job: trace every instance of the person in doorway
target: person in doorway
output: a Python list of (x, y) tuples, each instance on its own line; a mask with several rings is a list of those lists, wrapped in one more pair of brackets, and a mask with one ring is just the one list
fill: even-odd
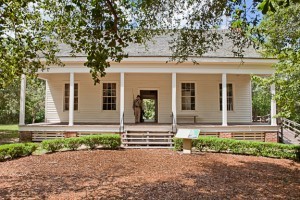
[(133, 107), (135, 119), (135, 123), (140, 123), (141, 114), (142, 108), (142, 101), (140, 95), (137, 95), (136, 99), (133, 102)]

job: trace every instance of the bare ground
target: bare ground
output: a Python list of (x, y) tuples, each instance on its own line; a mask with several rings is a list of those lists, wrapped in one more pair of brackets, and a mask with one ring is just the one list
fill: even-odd
[(189, 155), (183, 155), (171, 150), (122, 150), (118, 151), (100, 150), (93, 151), (83, 151), (65, 152), (27, 157), (12, 161), (0, 163), (0, 199), (282, 199), (300, 199), (300, 164), (289, 160), (213, 153), (204, 153)]

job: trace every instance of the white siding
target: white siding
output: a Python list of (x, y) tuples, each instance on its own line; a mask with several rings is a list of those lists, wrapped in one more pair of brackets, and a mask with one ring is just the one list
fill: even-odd
[(172, 96), (171, 91), (171, 74), (125, 74), (125, 112), (124, 110), (125, 116), (125, 123), (134, 123), (134, 118), (132, 106), (133, 100), (139, 92), (141, 90), (158, 90), (158, 123), (172, 123), (171, 116), (171, 100)]
[[(101, 84), (94, 85), (92, 78), (89, 74), (75, 74), (75, 83), (79, 83), (79, 110), (74, 112), (74, 122), (81, 122), (116, 123), (119, 123), (119, 104), (120, 92), (119, 88), (120, 74), (116, 73), (114, 74), (107, 74), (106, 77), (101, 79)], [(221, 83), (221, 75), (203, 74), (177, 74), (177, 114), (189, 113), (193, 113), (199, 116), (198, 122), (209, 123), (220, 123), (222, 118), (222, 113), (219, 109), (219, 83)], [(138, 94), (140, 90), (158, 90), (158, 123), (172, 123), (171, 114), (171, 74), (149, 74), (125, 73), (125, 123), (134, 123), (134, 118), (132, 104), (133, 98)], [(234, 111), (228, 111), (228, 122), (251, 122), (251, 102), (250, 79), (250, 75), (228, 75), (228, 83), (233, 83), (234, 101)], [(51, 74), (46, 77), (48, 81), (47, 94), (46, 116), (47, 122), (68, 122), (68, 111), (63, 111), (63, 100), (64, 84), (69, 82), (69, 74)], [(180, 82), (194, 82), (196, 85), (196, 111), (181, 111), (181, 97)], [(117, 110), (113, 111), (102, 111), (102, 82), (117, 82)]]
[[(199, 117), (197, 121), (201, 123), (222, 123), (222, 112), (220, 111), (219, 100), (219, 85), (221, 82), (221, 75), (190, 74), (177, 74), (177, 115), (190, 113), (198, 115)], [(227, 75), (227, 83), (233, 83), (233, 91), (234, 111), (228, 111), (228, 123), (241, 122), (251, 122), (251, 102), (250, 79), (250, 75)], [(196, 89), (196, 111), (182, 111), (181, 108), (181, 90), (180, 92), (182, 82), (194, 82)], [(184, 122), (182, 118), (182, 122)]]
[[(95, 85), (90, 75), (88, 74), (75, 74), (75, 83), (78, 83), (79, 91), (79, 107), (78, 111), (74, 111), (74, 122), (88, 122), (111, 123), (119, 123), (119, 104), (117, 104), (117, 110), (107, 111), (102, 110), (102, 83), (107, 81), (111, 82), (115, 82), (117, 85), (117, 94), (119, 94), (119, 74), (109, 74), (104, 78), (102, 78), (100, 84)], [(48, 80), (49, 87), (47, 91), (48, 94), (47, 109), (46, 113), (48, 122), (67, 122), (69, 112), (63, 110), (64, 84), (69, 82), (69, 74), (53, 74)], [(117, 103), (119, 100), (119, 95), (117, 95)]]

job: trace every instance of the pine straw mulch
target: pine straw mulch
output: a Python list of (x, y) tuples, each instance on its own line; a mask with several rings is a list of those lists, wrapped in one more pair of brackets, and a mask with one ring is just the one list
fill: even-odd
[(290, 160), (212, 153), (201, 153), (189, 155), (184, 155), (171, 150), (120, 150), (116, 151), (104, 150), (96, 150), (94, 151), (84, 151), (64, 152), (27, 157), (16, 160), (0, 163), (0, 199), (103, 199), (204, 199), (300, 199), (300, 164)]

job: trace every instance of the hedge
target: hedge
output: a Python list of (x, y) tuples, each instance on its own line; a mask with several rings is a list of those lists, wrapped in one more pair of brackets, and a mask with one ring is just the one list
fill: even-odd
[(105, 148), (114, 149), (118, 148), (121, 144), (121, 140), (120, 135), (116, 134), (102, 134), (100, 135), (93, 135), (81, 137), (68, 138), (64, 139), (44, 140), (42, 143), (42, 148), (48, 151), (49, 152), (53, 152), (61, 150), (65, 148), (67, 149), (74, 150), (78, 149), (81, 145), (85, 145), (86, 146), (90, 149), (94, 149), (98, 147), (99, 146), (101, 146)]
[(3, 161), (7, 159), (12, 159), (24, 156), (26, 156), (30, 155), (37, 149), (38, 145), (33, 143), (19, 143), (15, 144), (9, 144), (1, 145), (0, 148), (0, 161)]
[(99, 135), (95, 135), (80, 137), (62, 139), (44, 140), (41, 145), (34, 143), (22, 143), (12, 144), (0, 145), (0, 162), (9, 159), (13, 159), (19, 157), (31, 155), (40, 145), (42, 149), (48, 150), (46, 151), (51, 152), (59, 151), (63, 149), (77, 150), (81, 145), (84, 145), (91, 149), (96, 149), (99, 145), (105, 148), (114, 149), (118, 148), (121, 144), (121, 140), (120, 135), (116, 134), (103, 134)]
[[(200, 137), (197, 139), (192, 141), (192, 147), (193, 147), (200, 151), (206, 151), (223, 152), (237, 154), (249, 155), (269, 157), (284, 158), (296, 160), (300, 160), (300, 145), (291, 145), (276, 143), (259, 142), (249, 141), (236, 140), (232, 139), (227, 139), (212, 137)], [(183, 146), (183, 139), (174, 138), (174, 146), (175, 150), (182, 150)]]

